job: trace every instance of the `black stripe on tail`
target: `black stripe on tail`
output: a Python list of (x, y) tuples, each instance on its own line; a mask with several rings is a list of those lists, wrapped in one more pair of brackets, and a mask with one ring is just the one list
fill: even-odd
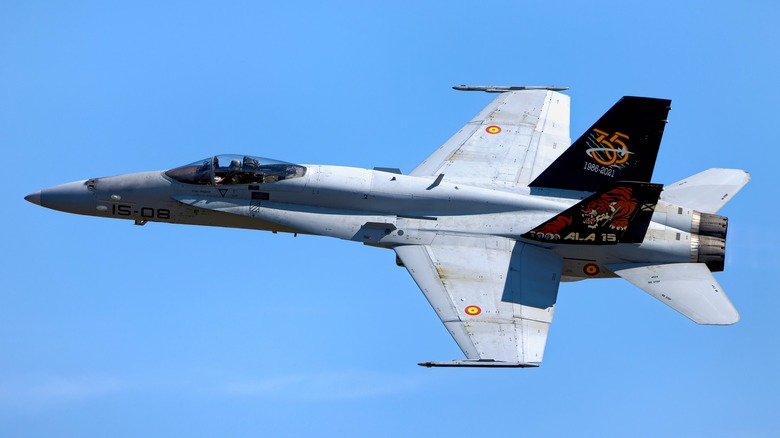
[(642, 243), (662, 189), (663, 185), (637, 182), (619, 182), (608, 188), (592, 195), (521, 236), (525, 239), (550, 243), (569, 244), (611, 245), (619, 243)]
[(531, 187), (595, 192), (618, 181), (631, 181), (650, 182), (671, 104), (671, 100), (626, 96), (621, 99), (555, 161), (530, 183)]

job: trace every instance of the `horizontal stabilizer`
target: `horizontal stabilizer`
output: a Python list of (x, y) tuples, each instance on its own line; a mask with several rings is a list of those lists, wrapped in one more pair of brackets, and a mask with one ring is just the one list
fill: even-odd
[(665, 187), (661, 196), (662, 200), (676, 205), (688, 207), (703, 213), (715, 213), (734, 197), (736, 193), (750, 181), (750, 174), (744, 170), (712, 168)]
[(720, 325), (729, 325), (738, 322), (739, 314), (706, 265), (702, 263), (682, 263), (635, 267), (637, 265), (607, 265), (607, 268), (670, 307), (699, 324)]
[(610, 188), (596, 193), (583, 200), (521, 236), (530, 240), (562, 244), (611, 245), (619, 243), (642, 243), (663, 186), (656, 184), (630, 182), (620, 182)]

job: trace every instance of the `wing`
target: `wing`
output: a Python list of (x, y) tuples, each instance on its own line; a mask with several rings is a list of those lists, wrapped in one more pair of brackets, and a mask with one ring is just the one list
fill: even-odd
[(569, 130), (569, 96), (549, 90), (526, 90), (501, 93), (495, 99), (443, 145), (409, 174), (413, 176), (435, 176), (444, 174), (447, 181), (486, 187), (521, 184), (526, 185), (545, 169), (570, 145)]
[(738, 322), (739, 314), (723, 290), (705, 264), (701, 263), (672, 264), (636, 267), (631, 265), (607, 265), (609, 269), (665, 304), (699, 324), (728, 325)]
[(431, 245), (412, 245), (395, 247), (395, 251), (467, 358), (450, 362), (426, 362), (420, 364), (427, 366), (497, 366), (524, 367), (537, 366), (542, 362), (549, 326), (552, 320), (560, 278), (562, 262), (560, 257), (544, 249), (503, 238), (477, 238), (444, 235), (437, 237)]

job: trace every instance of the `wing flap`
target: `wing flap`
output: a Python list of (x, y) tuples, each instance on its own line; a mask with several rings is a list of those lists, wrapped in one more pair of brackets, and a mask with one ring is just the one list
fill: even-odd
[(716, 325), (729, 325), (738, 322), (740, 315), (705, 264), (699, 263), (681, 263), (635, 267), (637, 265), (607, 265), (607, 268), (670, 307), (699, 324)]

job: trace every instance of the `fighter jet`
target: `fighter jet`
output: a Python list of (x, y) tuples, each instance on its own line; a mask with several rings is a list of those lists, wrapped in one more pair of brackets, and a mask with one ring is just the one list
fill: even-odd
[(728, 219), (716, 214), (750, 179), (748, 172), (731, 169), (710, 169), (665, 187), (650, 181), (670, 108), (671, 100), (624, 96), (572, 144), (569, 135), (570, 100), (561, 87), (457, 86), (458, 90), (498, 93), (494, 100), (409, 174), (390, 168), (367, 169), (310, 164), (302, 165), (247, 155), (216, 155), (174, 169), (87, 179), (49, 188), (28, 195), (25, 199), (41, 206), (70, 213), (129, 220), (138, 225), (155, 222), (241, 228), (335, 237), (395, 251), (397, 264), (406, 268), (467, 358), (461, 360), (422, 362), (427, 367), (535, 367), (541, 364), (561, 282), (621, 277), (698, 324), (736, 324), (739, 314), (711, 272), (723, 270)]

